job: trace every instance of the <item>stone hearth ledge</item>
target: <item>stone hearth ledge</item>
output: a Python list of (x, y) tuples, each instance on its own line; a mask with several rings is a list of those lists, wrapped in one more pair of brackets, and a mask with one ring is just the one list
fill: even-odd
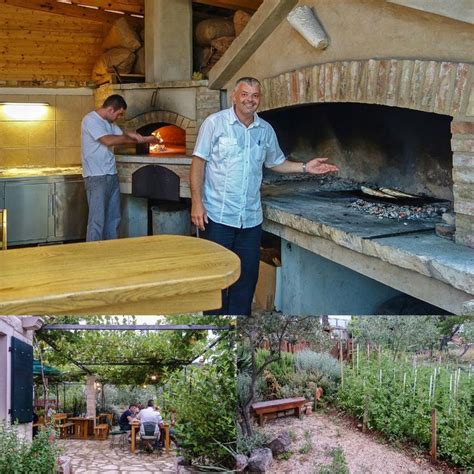
[(277, 204), (270, 202), (271, 198), (263, 199), (263, 210), (265, 219), (290, 228), (302, 233), (322, 238), (363, 255), (377, 258), (392, 265), (435, 279), (472, 296), (472, 302), (466, 301), (462, 304), (463, 312), (471, 312), (474, 300), (474, 251), (470, 248), (458, 245), (451, 241), (440, 238), (433, 232), (428, 233), (424, 232), (377, 239), (366, 239), (359, 235), (341, 230), (327, 224), (302, 217), (295, 207), (295, 213), (280, 209)]

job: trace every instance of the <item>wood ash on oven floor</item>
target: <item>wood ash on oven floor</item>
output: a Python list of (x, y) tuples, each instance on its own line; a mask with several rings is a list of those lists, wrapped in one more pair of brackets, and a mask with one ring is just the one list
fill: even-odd
[(354, 208), (363, 213), (377, 216), (380, 219), (387, 218), (391, 219), (420, 220), (424, 220), (428, 219), (439, 220), (443, 214), (450, 210), (446, 203), (431, 203), (420, 206), (400, 205), (389, 203), (376, 203), (367, 201), (363, 199), (358, 199), (349, 205), (349, 207)]

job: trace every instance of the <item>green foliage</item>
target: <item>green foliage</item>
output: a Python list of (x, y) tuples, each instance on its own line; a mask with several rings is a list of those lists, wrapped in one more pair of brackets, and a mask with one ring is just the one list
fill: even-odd
[[(323, 387), (326, 399), (336, 392), (340, 377), (340, 365), (338, 361), (328, 354), (315, 352), (310, 349), (295, 353), (282, 353), (279, 359), (266, 366), (264, 373), (257, 381), (257, 391), (258, 399), (272, 399), (302, 396), (308, 399), (313, 398), (318, 386)], [(257, 365), (261, 364), (270, 354), (265, 350), (257, 350), (256, 355)]]
[[(293, 354), (286, 352), (282, 352), (280, 358), (266, 366), (266, 370), (267, 370), (273, 374), (280, 384), (286, 384), (288, 378), (294, 371), (294, 361)], [(270, 355), (268, 350), (258, 349), (256, 352), (256, 361), (258, 367), (262, 366), (264, 362)]]
[(289, 460), (293, 454), (293, 452), (291, 451), (287, 451), (282, 453), (281, 453), (276, 456), (277, 459), (280, 460)]
[(305, 441), (301, 448), (299, 449), (299, 453), (302, 454), (306, 454), (310, 452), (312, 450), (313, 446), (312, 442), (311, 433), (310, 431), (305, 431), (304, 434)]
[(328, 454), (332, 457), (332, 463), (328, 466), (322, 466), (319, 470), (319, 474), (349, 474), (349, 469), (346, 462), (344, 453), (340, 447), (338, 447), (331, 450)]
[(245, 436), (239, 428), (237, 434), (237, 439), (236, 452), (248, 456), (257, 449), (265, 447), (270, 442), (270, 437), (263, 431), (259, 430), (255, 430), (251, 436)]
[(375, 317), (360, 316), (352, 319), (349, 327), (359, 343), (364, 344), (369, 343), (379, 345), (392, 350), (396, 353), (403, 351), (414, 351), (422, 349), (431, 349), (439, 342), (441, 335), (441, 331), (438, 325), (440, 317), (434, 316), (380, 316)]
[(168, 406), (172, 406), (176, 409), (177, 419), (175, 434), (181, 454), (195, 465), (221, 465), (229, 468), (233, 466), (233, 458), (229, 452), (224, 446), (234, 444), (237, 436), (235, 424), (236, 410), (235, 359), (233, 350), (229, 349), (229, 341), (223, 339), (214, 349), (211, 363), (195, 366), (189, 366), (184, 370), (171, 374), (167, 383), (164, 396)]
[(324, 373), (328, 378), (338, 381), (340, 378), (340, 365), (339, 361), (327, 353), (319, 353), (309, 350), (305, 350), (295, 354), (294, 360), (295, 366), (298, 371), (302, 371), (318, 373)]
[(0, 427), (0, 472), (3, 474), (50, 474), (55, 472), (56, 465), (60, 451), (53, 440), (55, 434), (53, 428), (47, 428), (39, 431), (38, 435), (33, 439), (31, 443), (26, 441), (19, 435), (17, 426), (6, 426), (2, 424)]
[[(192, 361), (207, 345), (207, 332), (188, 330), (164, 331), (102, 331), (41, 331), (37, 333), (38, 341), (35, 348), (36, 357), (41, 350), (44, 363), (55, 367), (66, 373), (69, 380), (82, 380), (85, 374), (73, 362), (78, 362), (96, 374), (99, 382), (121, 385), (139, 385), (164, 383), (162, 375), (179, 366), (181, 362)], [(134, 316), (91, 316), (86, 320), (90, 324), (137, 324)], [(204, 324), (209, 322), (209, 317), (188, 316), (162, 317), (162, 324)], [(50, 323), (78, 323), (81, 318), (65, 317), (55, 317)], [(229, 319), (214, 316), (213, 324), (229, 325)]]
[(406, 360), (396, 360), (392, 352), (375, 354), (368, 361), (365, 354), (361, 355), (359, 362), (354, 368), (346, 367), (343, 387), (339, 389), (337, 401), (338, 405), (362, 420), (367, 405), (368, 426), (384, 433), (392, 440), (413, 441), (422, 448), (428, 449), (431, 441), (431, 411), (435, 408), (437, 412), (437, 424), (438, 456), (465, 468), (474, 465), (474, 422), (473, 409), (474, 378), (460, 369), (454, 371), (452, 367), (433, 366), (426, 364), (417, 366), (414, 362)]

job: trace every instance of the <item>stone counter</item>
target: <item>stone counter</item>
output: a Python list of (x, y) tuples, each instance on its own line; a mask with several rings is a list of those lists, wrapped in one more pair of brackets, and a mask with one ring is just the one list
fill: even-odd
[(72, 167), (30, 167), (8, 168), (0, 168), (0, 178), (16, 179), (21, 178), (28, 178), (41, 177), (54, 176), (77, 175), (82, 175), (82, 167), (78, 166)]
[(263, 200), (264, 218), (264, 229), (334, 262), (338, 263), (384, 284), (451, 312), (459, 314), (471, 313), (474, 300), (474, 251), (469, 248), (441, 238), (429, 229), (419, 230), (415, 227), (413, 233), (408, 233), (380, 238), (375, 233), (371, 236), (367, 218), (373, 218), (373, 228), (376, 228), (378, 219), (373, 216), (360, 215), (359, 220), (354, 220), (352, 215), (331, 215), (331, 202), (327, 203), (325, 210), (317, 205), (316, 201), (312, 204), (310, 194), (296, 191), (275, 196), (265, 196)]

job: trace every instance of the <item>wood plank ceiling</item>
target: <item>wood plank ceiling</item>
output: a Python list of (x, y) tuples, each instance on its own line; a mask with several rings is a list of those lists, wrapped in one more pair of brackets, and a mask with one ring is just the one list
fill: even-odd
[[(101, 46), (104, 38), (113, 22), (122, 15), (138, 30), (143, 28), (144, 0), (0, 0), (0, 86), (7, 81), (29, 81), (35, 83), (62, 81), (72, 83), (83, 83), (90, 80), (93, 65), (102, 52)], [(240, 9), (253, 13), (264, 0), (192, 0), (197, 8), (223, 8), (228, 11)]]

